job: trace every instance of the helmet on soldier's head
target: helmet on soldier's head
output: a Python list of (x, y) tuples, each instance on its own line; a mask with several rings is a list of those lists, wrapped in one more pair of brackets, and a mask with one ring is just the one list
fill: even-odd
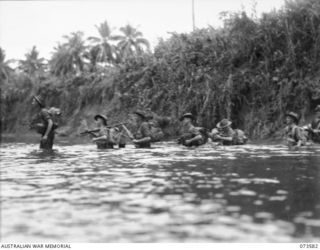
[(297, 123), (299, 123), (300, 117), (297, 113), (290, 111), (292, 112), (287, 112), (286, 115), (286, 117), (290, 117)]
[(182, 115), (179, 119), (181, 121), (185, 118), (191, 118), (189, 119), (194, 120), (195, 119), (193, 115), (191, 114), (193, 113), (186, 113)]
[(103, 124), (106, 126), (107, 125), (108, 117), (104, 115), (100, 114), (98, 114), (94, 116), (94, 120), (97, 121), (99, 118), (103, 120)]
[(217, 124), (217, 128), (220, 129), (225, 128), (231, 125), (233, 123), (227, 119), (223, 119)]

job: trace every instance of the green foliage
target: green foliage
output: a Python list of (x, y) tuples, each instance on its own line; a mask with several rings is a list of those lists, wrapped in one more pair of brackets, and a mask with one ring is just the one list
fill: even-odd
[[(134, 109), (145, 109), (166, 117), (171, 117), (172, 134), (177, 132), (178, 116), (187, 111), (196, 114), (198, 124), (212, 129), (221, 118), (230, 118), (234, 125), (243, 129), (253, 137), (263, 137), (275, 134), (283, 125), (285, 111), (292, 110), (302, 113), (302, 123), (320, 101), (319, 57), (320, 53), (320, 2), (316, 0), (296, 0), (287, 2), (283, 9), (263, 14), (260, 19), (249, 17), (245, 12), (233, 13), (223, 13), (222, 18), (224, 22), (223, 28), (217, 29), (210, 27), (185, 34), (172, 33), (168, 40), (160, 40), (153, 53), (149, 52), (149, 45), (140, 32), (128, 25), (120, 29), (123, 34), (119, 36), (112, 35), (107, 21), (97, 26), (99, 37), (90, 38), (90, 46), (85, 45), (82, 33), (74, 33), (68, 37), (66, 42), (57, 48), (50, 62), (51, 74), (47, 75), (40, 85), (33, 84), (28, 90), (46, 93), (50, 104), (61, 107), (64, 113), (68, 116), (65, 121), (72, 127), (77, 127), (81, 119), (88, 118), (94, 112), (101, 112), (109, 114), (111, 119), (122, 120)], [(15, 93), (11, 90), (4, 93), (4, 103), (17, 107), (20, 99), (10, 97), (26, 95), (26, 93)], [(7, 119), (7, 125), (14, 119)]]
[(129, 24), (124, 27), (120, 28), (122, 35), (119, 35), (115, 37), (119, 41), (117, 45), (120, 54), (120, 58), (124, 60), (131, 56), (135, 54), (139, 54), (143, 52), (143, 47), (145, 47), (148, 51), (150, 46), (148, 41), (142, 37), (142, 33), (130, 25)]
[(90, 50), (91, 55), (93, 52), (94, 56), (94, 60), (90, 62), (94, 64), (95, 64), (99, 62), (114, 62), (116, 59), (116, 48), (111, 42), (116, 40), (116, 36), (115, 38), (111, 33), (111, 30), (107, 22), (108, 21), (106, 21), (95, 27), (97, 28), (99, 35), (99, 37), (91, 37), (87, 38), (92, 42), (93, 46)]
[(63, 44), (59, 44), (55, 49), (55, 51), (50, 62), (51, 71), (54, 75), (59, 76), (64, 76), (72, 74), (81, 74), (84, 68), (84, 55), (86, 48), (85, 42), (83, 39), (83, 32), (74, 32), (69, 36), (63, 36), (68, 41)]
[(43, 58), (39, 58), (39, 53), (36, 48), (35, 45), (30, 52), (26, 54), (25, 55), (25, 60), (20, 60), (19, 63), (19, 68), (24, 72), (31, 77), (39, 77), (44, 74), (45, 68), (45, 62), (44, 64), (45, 59)]
[(5, 58), (5, 52), (0, 46), (0, 77), (1, 85), (6, 81), (7, 81), (9, 77), (13, 72), (12, 68), (9, 65), (12, 60), (6, 61)]

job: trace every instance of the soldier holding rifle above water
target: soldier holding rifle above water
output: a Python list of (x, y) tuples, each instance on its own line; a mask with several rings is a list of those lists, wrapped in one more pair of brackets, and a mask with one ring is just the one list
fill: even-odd
[(290, 148), (293, 147), (297, 147), (304, 146), (306, 143), (306, 138), (302, 130), (302, 128), (298, 126), (300, 118), (300, 116), (296, 113), (291, 111), (286, 113), (286, 123), (287, 125), (284, 130), (286, 143)]
[(93, 130), (87, 130), (81, 133), (82, 134), (89, 134), (93, 137), (92, 141), (96, 143), (98, 149), (110, 149), (114, 148), (114, 145), (118, 144), (120, 149), (121, 148), (125, 147), (125, 138), (122, 132), (116, 127), (121, 125), (123, 124), (117, 124), (113, 126), (108, 126), (108, 119), (105, 115), (97, 114), (94, 118), (95, 121), (97, 125), (97, 128)]
[(131, 141), (134, 143), (136, 148), (150, 148), (151, 146), (152, 138), (151, 127), (148, 121), (150, 117), (148, 115), (141, 111), (135, 111), (134, 113), (135, 117), (135, 121), (138, 127), (138, 129), (135, 136), (133, 138), (132, 133), (130, 137), (134, 140)]
[(185, 113), (185, 114), (181, 116), (179, 120), (180, 120), (182, 124), (181, 135), (179, 139), (178, 140), (178, 144), (181, 144), (188, 147), (197, 146), (198, 146), (202, 145), (206, 143), (208, 138), (207, 133), (205, 128), (201, 127), (197, 127), (193, 125), (194, 120), (195, 122), (195, 117), (190, 113)]
[(153, 117), (150, 115), (148, 115), (141, 111), (135, 111), (134, 113), (135, 117), (134, 122), (138, 128), (134, 136), (129, 129), (125, 125), (125, 123), (120, 123), (113, 126), (108, 126), (107, 122), (108, 120), (106, 116), (99, 114), (94, 117), (97, 124), (97, 128), (92, 130), (87, 130), (81, 133), (82, 135), (89, 134), (93, 137), (92, 141), (96, 143), (99, 149), (106, 148), (113, 148), (115, 144), (119, 144), (119, 148), (125, 147), (126, 142), (126, 138), (129, 138), (135, 146), (137, 148), (151, 148), (151, 143), (160, 140), (156, 135), (154, 138), (152, 131), (152, 125), (148, 122)]

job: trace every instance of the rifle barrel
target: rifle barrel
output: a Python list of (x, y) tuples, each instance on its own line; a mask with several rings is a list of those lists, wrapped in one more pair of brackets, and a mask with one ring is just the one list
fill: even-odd
[(133, 140), (134, 138), (134, 137), (130, 130), (124, 125), (123, 126), (123, 127), (127, 134), (130, 139)]
[(80, 131), (80, 135), (88, 134), (98, 132), (101, 130), (99, 129), (95, 129), (93, 130), (88, 130), (81, 132)]

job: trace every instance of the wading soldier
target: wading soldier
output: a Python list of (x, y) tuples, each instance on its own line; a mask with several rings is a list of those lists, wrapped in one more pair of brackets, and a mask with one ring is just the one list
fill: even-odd
[(231, 127), (232, 122), (227, 119), (223, 119), (217, 124), (216, 128), (213, 129), (210, 134), (210, 138), (215, 142), (219, 142), (223, 145), (242, 145), (246, 143), (247, 142), (247, 138), (242, 130), (238, 129), (233, 130)]
[[(98, 149), (108, 149), (113, 148), (116, 143), (115, 141), (115, 137), (117, 133), (117, 132), (116, 128), (109, 128), (108, 125), (108, 118), (103, 115), (99, 114), (94, 117), (94, 119), (97, 125), (97, 131), (89, 133), (94, 137), (92, 141), (96, 143)], [(124, 147), (126, 143), (122, 144), (119, 143), (119, 147)]]
[(152, 116), (151, 114), (147, 116), (148, 121), (150, 128), (152, 136), (152, 142), (158, 142), (164, 139), (164, 133), (162, 129), (162, 128), (166, 127), (169, 123), (169, 121), (165, 119), (161, 118), (162, 119), (154, 119), (153, 114)]
[(315, 107), (316, 116), (312, 122), (308, 125), (307, 130), (310, 138), (313, 142), (320, 143), (320, 105), (317, 105), (316, 109)]
[(202, 145), (206, 143), (208, 138), (206, 135), (206, 132), (204, 128), (200, 127), (195, 127), (193, 124), (194, 118), (192, 114), (190, 113), (186, 113), (179, 119), (182, 123), (181, 136), (178, 140), (178, 144), (182, 144), (182, 145), (190, 147), (193, 146), (198, 146)]
[(45, 107), (45, 103), (44, 98), (40, 95), (36, 96), (33, 96), (32, 101), (32, 106), (36, 108), (38, 113), (34, 119), (32, 120), (30, 125), (31, 129), (35, 129), (41, 136), (40, 147), (41, 149), (45, 149), (52, 150), (55, 135), (55, 131), (54, 131), (57, 127), (58, 126), (54, 123), (52, 118), (49, 112)]
[(289, 147), (294, 146), (300, 147), (306, 144), (306, 139), (301, 128), (298, 126), (299, 120), (299, 116), (297, 113), (293, 112), (290, 112), (286, 113), (286, 122), (287, 126), (285, 128), (285, 138), (286, 142)]
[(145, 114), (145, 113), (140, 111), (136, 111), (135, 113), (134, 111), (135, 117), (135, 121), (137, 125), (138, 129), (137, 132), (132, 141), (135, 145), (136, 148), (150, 148), (151, 146), (152, 138), (151, 127), (148, 121), (150, 118), (151, 117)]

